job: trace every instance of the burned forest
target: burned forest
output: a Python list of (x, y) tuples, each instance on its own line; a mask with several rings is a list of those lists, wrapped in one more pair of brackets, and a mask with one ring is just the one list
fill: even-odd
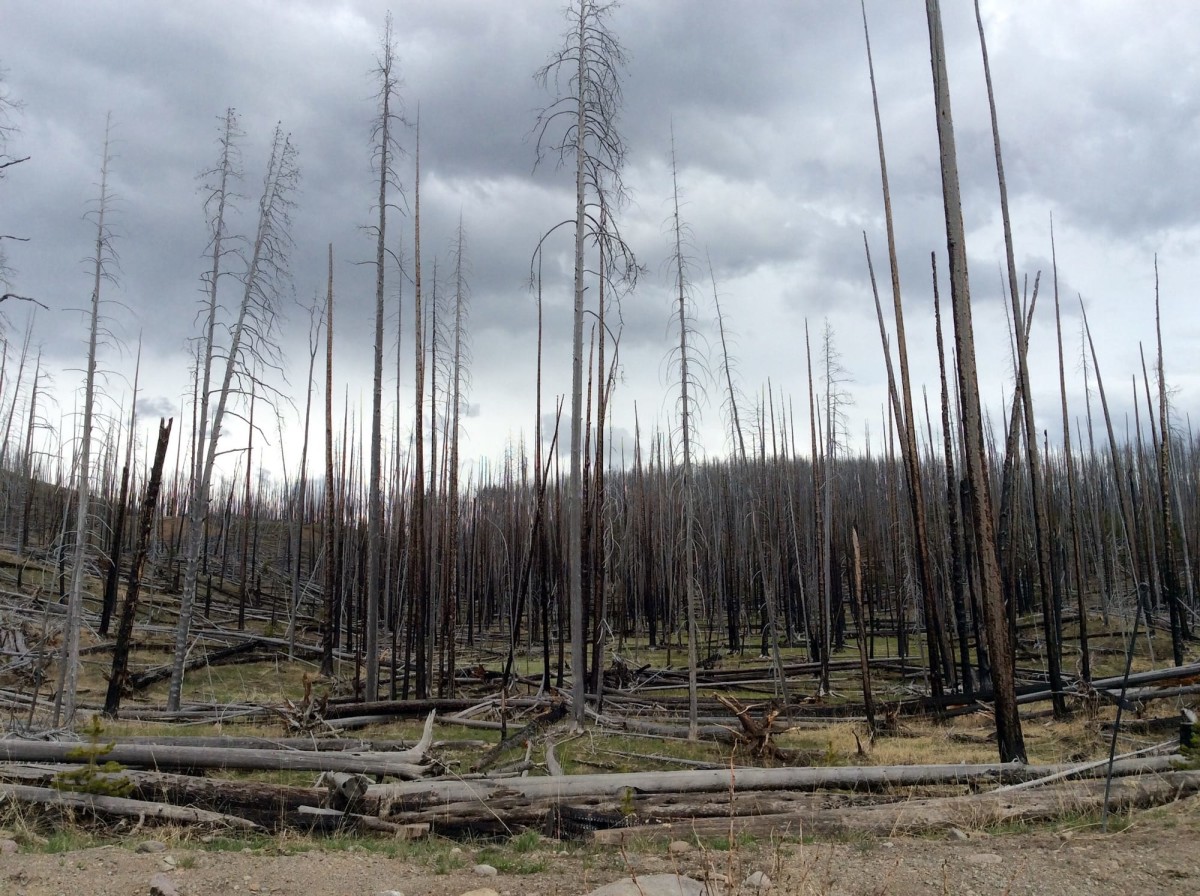
[[(307, 215), (303, 141), (279, 123), (259, 150), (247, 133), (261, 124), (230, 107), (219, 116), (212, 159), (197, 179), (207, 242), (188, 249), (197, 277), (186, 397), (176, 413), (144, 415), (142, 375), (115, 377), (110, 318), (121, 315), (119, 198), (120, 118), (106, 132), (88, 219), (91, 231), (80, 370), (47, 373), (31, 321), (64, 328), (69, 317), (21, 288), (22, 235), (0, 236), (3, 328), (0, 397), (0, 815), (130, 826), (156, 822), (244, 832), (344, 831), (403, 837), (493, 837), (529, 830), (617, 845), (642, 837), (893, 834), (1123, 814), (1189, 797), (1200, 790), (1194, 723), (1200, 692), (1200, 444), (1172, 374), (1191, 360), (1166, 354), (1157, 255), (1144, 258), (1153, 286), (1128, 312), (1155, 333), (1131, 378), (1096, 349), (1085, 297), (1062, 289), (1052, 221), (1044, 269), (1023, 270), (1008, 203), (1005, 82), (992, 79), (984, 17), (974, 8), (990, 124), (986, 139), (954, 127), (960, 83), (978, 75), (947, 56), (939, 2), (925, 2), (929, 68), (932, 104), (923, 114), (936, 139), (937, 233), (905, 236), (889, 176), (888, 74), (876, 69), (867, 3), (861, 4), (862, 76), (877, 155), (870, 228), (852, 235), (872, 331), (847, 333), (814, 315), (789, 332), (793, 367), (762, 384), (742, 379), (738, 356), (756, 352), (746, 299), (726, 294), (689, 206), (688, 147), (669, 121), (671, 196), (633, 197), (623, 110), (637, 90), (612, 2), (573, 0), (535, 78), (544, 104), (525, 118), (524, 163), (559, 191), (536, 240), (508, 247), (522, 262), (532, 339), (504, 350), (537, 363), (507, 440), (477, 463), (466, 458), (475, 345), (496, 313), (479, 307), (472, 207), (448, 234), (421, 218), (445, 186), (422, 132), (421, 84), (404, 83), (393, 17), (380, 29), (370, 82), (375, 119), (365, 123), (359, 242), (321, 244), (318, 283), (295, 283), (296, 224)], [(660, 323), (663, 411), (620, 405), (633, 308)], [(986, 163), (1003, 242), (975, 249), (960, 170)], [(887, 374), (879, 409), (852, 408), (842, 345), (868, 341)], [(6, 113), (0, 133), (0, 195), (28, 169), (27, 137)], [(570, 326), (569, 376), (543, 372), (545, 307)], [(666, 208), (661, 257), (650, 257), (628, 212), (635, 200)], [(976, 290), (999, 269), (1007, 333), (978, 324)], [(981, 375), (977, 354), (1001, 345), (1011, 361), (1002, 387)], [(369, 326), (371, 343), (335, 350), (335, 326)], [(346, 270), (370, 269), (369, 301), (349, 302)], [(78, 380), (77, 407), (55, 424), (54, 390)], [(900, 254), (925, 238), (923, 280), (904, 268)], [(641, 296), (656, 275), (670, 284), (650, 311)], [(705, 413), (723, 444), (697, 447)]]

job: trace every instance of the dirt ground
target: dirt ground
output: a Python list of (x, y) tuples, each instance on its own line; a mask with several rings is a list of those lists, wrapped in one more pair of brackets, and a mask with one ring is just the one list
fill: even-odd
[(391, 891), (409, 896), (461, 896), (474, 890), (506, 896), (579, 896), (617, 879), (677, 871), (698, 878), (721, 874), (733, 884), (715, 892), (730, 894), (762, 893), (745, 882), (754, 871), (765, 872), (772, 880), (771, 893), (805, 896), (883, 896), (1021, 894), (1066, 896), (1183, 894), (1200, 891), (1200, 801), (1195, 798), (1137, 816), (1119, 830), (1102, 835), (1093, 824), (1017, 833), (957, 833), (920, 838), (742, 844), (733, 853), (695, 848), (673, 853), (665, 843), (646, 844), (638, 852), (545, 842), (521, 860), (542, 870), (527, 874), (503, 872), (487, 878), (474, 872), (480, 849), (470, 844), (453, 853), (450, 846), (395, 859), (361, 846), (333, 851), (319, 848), (290, 855), (276, 848), (227, 852), (208, 851), (193, 841), (170, 842), (162, 852), (136, 852), (137, 841), (55, 854), (31, 849), (0, 856), (0, 895), (11, 896), (132, 896), (150, 893), (152, 877), (164, 873), (182, 896), (249, 894), (296, 896), (374, 896)]

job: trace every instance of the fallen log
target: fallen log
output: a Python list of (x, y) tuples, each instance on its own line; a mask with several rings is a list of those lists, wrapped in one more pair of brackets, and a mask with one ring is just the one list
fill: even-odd
[(119, 744), (219, 748), (336, 752), (367, 752), (396, 753), (412, 749), (412, 743), (395, 740), (365, 740), (350, 738), (286, 737), (279, 738), (223, 735), (205, 736), (174, 736), (129, 735), (106, 737), (106, 742), (110, 741)]
[[(346, 812), (340, 809), (333, 809), (306, 805), (299, 807), (296, 813), (297, 826), (327, 832), (350, 830), (366, 831), (396, 835), (401, 832), (403, 826), (371, 816)], [(405, 839), (416, 839), (410, 836)]]
[[(119, 772), (97, 773), (95, 778), (114, 782), (124, 780), (134, 785), (128, 798), (153, 803), (165, 803), (246, 819), (267, 830), (278, 830), (288, 825), (290, 819), (302, 806), (321, 803), (328, 795), (323, 788), (276, 784), (246, 780), (235, 781), (135, 769), (125, 769)], [(62, 772), (77, 769), (82, 766), (46, 766), (8, 765), (0, 767), (0, 780), (47, 789)]]
[[(693, 836), (735, 836), (748, 834), (760, 837), (775, 834), (842, 836), (857, 834), (891, 836), (957, 828), (973, 829), (1006, 823), (1047, 821), (1082, 812), (1099, 813), (1104, 802), (1104, 781), (1088, 780), (1023, 794), (1018, 799), (994, 794), (976, 794), (960, 797), (916, 799), (883, 805), (825, 809), (753, 816), (701, 818), (660, 825), (641, 825), (595, 831), (592, 838), (600, 844), (622, 844), (635, 839), (678, 839)], [(1200, 793), (1200, 771), (1179, 771), (1158, 775), (1114, 780), (1108, 804), (1110, 811), (1125, 812), (1162, 805)]]
[[(404, 754), (294, 751), (163, 746), (134, 744), (115, 744), (102, 758), (126, 766), (166, 770), (217, 769), (262, 770), (335, 771), (402, 778), (408, 780), (418, 779), (433, 773), (430, 767), (400, 758)], [(0, 761), (21, 762), (78, 762), (80, 744), (15, 740), (0, 740)]]
[(99, 818), (127, 817), (248, 830), (261, 831), (262, 827), (250, 820), (230, 815), (199, 809), (143, 800), (59, 791), (55, 789), (13, 784), (0, 784), (0, 802), (10, 801), (27, 805), (37, 805), (59, 812), (85, 811)]
[[(202, 652), (185, 663), (184, 671), (233, 662), (252, 662), (258, 658), (249, 655), (254, 651), (265, 646), (259, 638), (251, 638), (242, 642), (214, 650)], [(168, 664), (146, 670), (140, 673), (127, 676), (126, 681), (131, 690), (137, 691), (170, 677), (172, 673), (172, 665)]]
[[(928, 765), (711, 769), (533, 777), (498, 780), (486, 778), (432, 779), (371, 785), (364, 799), (365, 810), (386, 818), (450, 803), (484, 802), (494, 807), (499, 799), (514, 797), (528, 801), (551, 800), (568, 803), (583, 800), (622, 800), (642, 794), (725, 794), (757, 791), (839, 789), (878, 791), (896, 787), (943, 784), (980, 786), (1011, 783), (1038, 778), (1074, 767), (1061, 764), (1036, 766), (997, 762), (993, 764)], [(1114, 774), (1131, 774), (1148, 769), (1160, 769), (1180, 760), (1176, 757), (1125, 760), (1114, 764)]]
[[(548, 795), (526, 796), (519, 793), (494, 793), (489, 798), (425, 804), (387, 815), (391, 820), (428, 823), (441, 835), (456, 837), (472, 834), (510, 834), (522, 828), (540, 828), (552, 836), (579, 837), (598, 829), (650, 824), (676, 823), (684, 820), (705, 819), (728, 822), (731, 818), (753, 818), (766, 815), (782, 815), (830, 809), (909, 803), (913, 800), (911, 787), (888, 792), (877, 790), (736, 790), (724, 793), (684, 792), (643, 793), (626, 791), (618, 795)], [(1159, 760), (1147, 766), (1128, 764), (1116, 770), (1125, 775), (1170, 767)], [(933, 785), (939, 791), (928, 796), (945, 796), (945, 786)]]

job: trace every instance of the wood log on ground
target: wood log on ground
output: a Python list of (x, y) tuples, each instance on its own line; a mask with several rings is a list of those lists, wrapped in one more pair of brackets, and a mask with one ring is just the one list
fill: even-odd
[[(124, 780), (132, 784), (131, 799), (154, 803), (165, 803), (239, 817), (255, 823), (268, 830), (278, 830), (286, 826), (301, 806), (320, 804), (328, 796), (324, 788), (283, 785), (247, 780), (230, 780), (134, 769), (126, 769), (119, 772), (97, 774), (98, 778), (115, 781)], [(49, 788), (60, 773), (80, 766), (54, 766), (0, 765), (0, 781)]]
[[(688, 739), (688, 726), (684, 724), (668, 724), (629, 717), (621, 717), (599, 714), (589, 708), (586, 713), (605, 729), (636, 732), (664, 737), (670, 737), (683, 740)], [(698, 737), (702, 740), (732, 744), (738, 741), (738, 735), (723, 725), (700, 725), (697, 731)]]
[(379, 833), (398, 834), (402, 826), (376, 817), (347, 812), (343, 810), (312, 806), (300, 806), (296, 813), (297, 826), (328, 832), (350, 830), (370, 831)]
[(261, 826), (247, 819), (201, 809), (126, 798), (66, 792), (50, 788), (11, 784), (0, 784), (0, 802), (11, 801), (15, 803), (40, 806), (60, 813), (85, 812), (100, 818), (127, 817), (257, 831), (263, 830)]
[[(1089, 780), (1060, 785), (1013, 798), (1007, 795), (977, 794), (961, 797), (917, 799), (874, 806), (860, 806), (752, 816), (703, 818), (661, 825), (642, 825), (596, 831), (592, 838), (598, 843), (621, 844), (636, 839), (678, 839), (693, 836), (736, 836), (747, 834), (760, 837), (776, 834), (843, 836), (855, 834), (891, 836), (957, 828), (971, 829), (1007, 823), (1049, 821), (1073, 814), (1100, 812), (1104, 798), (1104, 781)], [(1114, 780), (1109, 802), (1109, 811), (1126, 812), (1162, 805), (1200, 793), (1200, 772), (1180, 771)]]
[(524, 726), (516, 732), (503, 739), (483, 756), (473, 767), (471, 771), (483, 771), (490, 767), (505, 750), (538, 736), (551, 725), (565, 717), (567, 710), (566, 701), (556, 700), (544, 710), (538, 713)]
[(104, 740), (120, 744), (192, 747), (253, 749), (301, 751), (396, 753), (412, 749), (412, 743), (396, 740), (366, 740), (351, 738), (285, 737), (276, 738), (266, 737), (220, 735), (208, 736), (175, 736), (130, 735), (108, 737)]
[(479, 700), (456, 698), (441, 698), (403, 701), (395, 700), (356, 702), (330, 700), (325, 716), (330, 720), (348, 716), (388, 716), (394, 718), (412, 718), (436, 711), (444, 713), (458, 711), (469, 708), (476, 704)]
[(177, 711), (169, 711), (159, 707), (121, 706), (121, 718), (125, 721), (187, 722), (203, 722), (220, 723), (235, 720), (243, 722), (247, 721), (274, 718), (276, 714), (274, 710), (267, 706), (246, 704), (208, 704), (202, 705), (186, 706)]
[[(915, 798), (911, 787), (892, 792), (859, 790), (817, 791), (763, 789), (717, 793), (695, 792), (622, 793), (618, 795), (548, 795), (526, 796), (515, 792), (494, 793), (487, 798), (430, 803), (387, 815), (391, 820), (428, 823), (441, 835), (456, 837), (471, 835), (510, 834), (522, 828), (538, 828), (553, 836), (580, 837), (598, 829), (637, 825), (671, 823), (694, 819), (728, 824), (729, 819), (816, 812), (837, 808), (873, 807), (884, 804), (912, 804)], [(950, 796), (963, 797), (963, 785), (935, 785), (921, 795), (926, 798)], [(1160, 761), (1125, 766), (1116, 770), (1124, 774), (1168, 768), (1166, 763)]]
[[(252, 653), (265, 646), (259, 638), (252, 638), (219, 649), (200, 652), (185, 663), (185, 671), (234, 662), (252, 662), (258, 660)], [(170, 677), (173, 669), (170, 665), (163, 665), (135, 674), (127, 676), (127, 682), (130, 689), (137, 691)]]
[[(364, 809), (385, 818), (446, 804), (480, 802), (494, 806), (498, 800), (514, 796), (527, 801), (548, 800), (570, 803), (591, 800), (624, 799), (641, 794), (721, 794), (779, 790), (846, 789), (863, 791), (938, 784), (989, 786), (1039, 778), (1074, 767), (1069, 765), (1023, 765), (1015, 763), (984, 764), (834, 767), (709, 769), (537, 777), (496, 780), (485, 778), (435, 779), (373, 785), (364, 798)], [(1114, 765), (1114, 774), (1131, 775), (1143, 770), (1167, 767), (1178, 758), (1128, 759)], [(1084, 774), (1099, 773), (1095, 768)]]
[(350, 774), (342, 772), (325, 772), (318, 778), (318, 785), (327, 788), (329, 795), (329, 806), (340, 809), (354, 805), (365, 795), (370, 784), (370, 779), (360, 774)]
[[(433, 768), (397, 757), (397, 753), (330, 753), (293, 751), (117, 744), (102, 757), (125, 766), (167, 770), (211, 769), (337, 771), (414, 780), (432, 774)], [(0, 761), (19, 762), (78, 762), (80, 744), (16, 740), (0, 740)]]

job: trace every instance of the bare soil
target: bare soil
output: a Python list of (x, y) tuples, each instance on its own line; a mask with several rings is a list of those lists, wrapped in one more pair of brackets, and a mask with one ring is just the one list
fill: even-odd
[(936, 837), (741, 844), (731, 852), (697, 847), (677, 855), (665, 843), (645, 844), (637, 851), (607, 850), (548, 842), (518, 857), (525, 867), (539, 866), (537, 873), (502, 872), (491, 878), (473, 872), (482, 847), (476, 845), (403, 853), (407, 858), (389, 858), (370, 843), (339, 850), (317, 848), (292, 853), (295, 844), (241, 851), (210, 851), (192, 838), (168, 844), (165, 851), (147, 854), (135, 851), (136, 839), (107, 846), (53, 854), (31, 847), (13, 855), (0, 855), (0, 893), (4, 896), (131, 896), (149, 893), (151, 877), (167, 873), (181, 896), (252, 894), (292, 896), (371, 896), (393, 890), (409, 896), (456, 896), (486, 887), (504, 896), (579, 896), (621, 877), (676, 871), (695, 877), (720, 876), (732, 882), (725, 894), (756, 892), (742, 882), (754, 871), (765, 871), (773, 882), (771, 893), (805, 896), (916, 896), (920, 894), (1051, 894), (1066, 896), (1182, 894), (1200, 891), (1200, 801), (1194, 798), (1119, 821), (1120, 830), (1102, 834), (1093, 822), (1015, 833), (954, 832)]

